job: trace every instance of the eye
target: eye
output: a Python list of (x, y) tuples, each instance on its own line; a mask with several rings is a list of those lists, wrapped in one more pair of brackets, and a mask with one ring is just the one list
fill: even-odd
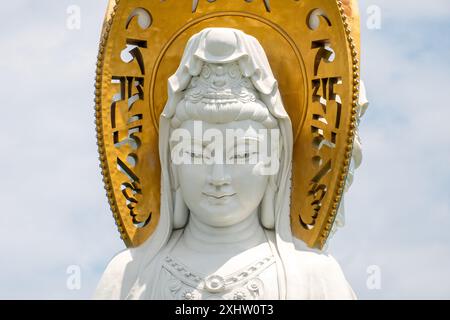
[(196, 152), (192, 152), (186, 151), (185, 153), (189, 155), (192, 159), (196, 158), (198, 159), (203, 157), (203, 154), (201, 153)]
[(249, 152), (245, 152), (247, 153), (243, 153), (234, 155), (234, 159), (249, 159), (251, 155), (256, 154), (256, 152), (251, 153)]
[(242, 158), (248, 159), (250, 157), (250, 153), (246, 152), (247, 153), (243, 153), (235, 155), (234, 157), (237, 159), (239, 158), (240, 159), (244, 159)]

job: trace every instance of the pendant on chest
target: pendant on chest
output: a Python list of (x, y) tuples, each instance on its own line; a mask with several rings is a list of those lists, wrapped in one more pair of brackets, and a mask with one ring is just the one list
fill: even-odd
[(275, 264), (275, 260), (273, 256), (261, 259), (227, 276), (215, 274), (204, 276), (190, 271), (186, 266), (175, 259), (169, 256), (164, 259), (162, 267), (162, 278), (168, 283), (164, 287), (164, 295), (166, 299), (185, 300), (252, 300), (261, 299), (264, 295), (264, 283), (260, 277), (263, 272)]

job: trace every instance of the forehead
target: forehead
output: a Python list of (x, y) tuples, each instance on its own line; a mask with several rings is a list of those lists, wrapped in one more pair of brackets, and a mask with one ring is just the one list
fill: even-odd
[(195, 132), (200, 132), (204, 133), (205, 131), (213, 129), (221, 131), (225, 135), (228, 130), (236, 130), (236, 132), (243, 130), (245, 132), (245, 136), (257, 136), (259, 130), (266, 130), (266, 127), (262, 124), (258, 122), (252, 120), (234, 121), (228, 123), (214, 124), (199, 120), (189, 120), (184, 122), (180, 127), (188, 131), (193, 134)]

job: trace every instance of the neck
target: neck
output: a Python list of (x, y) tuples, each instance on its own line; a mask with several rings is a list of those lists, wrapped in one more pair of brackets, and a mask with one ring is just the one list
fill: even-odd
[(256, 209), (248, 218), (237, 224), (225, 227), (214, 227), (206, 224), (197, 219), (194, 214), (190, 214), (189, 222), (184, 231), (183, 238), (185, 245), (191, 249), (197, 251), (215, 252), (220, 253), (241, 252), (254, 247), (266, 241), (265, 234), (259, 220)]

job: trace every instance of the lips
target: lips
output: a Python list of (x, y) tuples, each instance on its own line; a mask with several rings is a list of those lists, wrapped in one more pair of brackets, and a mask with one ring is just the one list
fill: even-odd
[(205, 193), (203, 191), (203, 195), (216, 199), (223, 199), (234, 196), (236, 193), (219, 194), (215, 194)]

